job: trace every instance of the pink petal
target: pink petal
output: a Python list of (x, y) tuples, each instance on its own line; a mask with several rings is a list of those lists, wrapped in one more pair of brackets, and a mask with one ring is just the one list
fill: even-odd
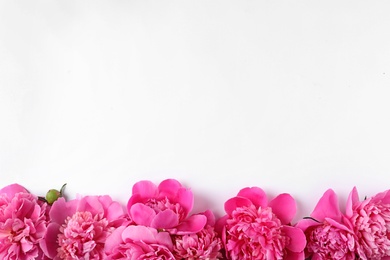
[(206, 210), (205, 212), (201, 213), (202, 215), (206, 216), (207, 220), (207, 223), (205, 224), (212, 226), (216, 225), (215, 224), (215, 217), (214, 213), (210, 210)]
[(117, 202), (112, 202), (107, 208), (106, 217), (109, 221), (113, 221), (122, 217), (125, 215), (125, 212), (122, 205), (121, 204)]
[(266, 194), (261, 188), (255, 187), (246, 187), (248, 188), (241, 189), (239, 192), (237, 196), (240, 197), (244, 197), (252, 201), (252, 202), (257, 208), (260, 207), (267, 207), (268, 202)]
[(359, 202), (359, 198), (358, 193), (356, 187), (354, 187), (350, 193), (347, 200), (346, 207), (346, 216), (348, 217), (352, 217), (353, 213), (353, 206), (357, 203)]
[(301, 260), (305, 259), (304, 254), (304, 252), (291, 252), (291, 251), (285, 256), (284, 256), (283, 260)]
[(192, 209), (193, 207), (194, 199), (192, 191), (184, 188), (180, 188), (177, 192), (176, 198), (174, 200), (182, 206), (185, 210), (185, 215), (187, 216)]
[(306, 245), (306, 237), (304, 233), (301, 229), (289, 226), (283, 226), (282, 229), (285, 235), (286, 234), (289, 238), (290, 236), (290, 243), (285, 247), (288, 249), (293, 252), (302, 252), (304, 249)]
[(339, 208), (338, 199), (336, 194), (332, 189), (328, 189), (323, 195), (320, 199), (312, 213), (311, 216), (312, 217), (317, 220), (321, 222), (322, 222), (327, 218), (331, 218), (337, 221), (341, 221), (342, 214)]
[(172, 199), (176, 198), (177, 194), (177, 191), (182, 188), (184, 188), (181, 184), (181, 183), (174, 179), (166, 179), (159, 184), (158, 188), (159, 194), (159, 198), (163, 198), (167, 197), (168, 199)]
[(44, 238), (40, 242), (40, 246), (42, 249), (45, 255), (52, 259), (57, 255), (57, 249), (59, 246), (57, 242), (57, 238), (59, 233), (60, 233), (59, 228), (60, 230), (61, 225), (56, 223), (50, 223), (47, 227), (46, 233)]
[(124, 226), (120, 226), (111, 233), (111, 235), (109, 235), (105, 242), (105, 252), (111, 253), (113, 248), (115, 248), (115, 247), (123, 242), (122, 235), (123, 230), (127, 227)]
[(24, 187), (20, 185), (15, 183), (4, 187), (5, 188), (0, 189), (0, 194), (5, 194), (9, 197), (11, 198), (15, 196), (16, 193), (21, 193), (19, 192), (28, 193), (28, 192)]
[(153, 183), (149, 181), (143, 180), (145, 181), (140, 181), (135, 184), (134, 185), (132, 189), (132, 194), (140, 194), (141, 197), (146, 198), (153, 198), (157, 197), (158, 193), (158, 191), (157, 186)]
[(225, 202), (224, 207), (225, 210), (227, 214), (231, 215), (233, 211), (239, 207), (243, 207), (244, 206), (248, 207), (254, 204), (249, 199), (242, 197), (234, 197)]
[(130, 210), (129, 214), (132, 220), (137, 224), (146, 226), (150, 226), (153, 220), (156, 216), (156, 214), (154, 210), (147, 206), (143, 204), (139, 203), (133, 205), (130, 209)]
[(166, 210), (159, 212), (152, 221), (150, 225), (152, 227), (158, 229), (170, 229), (176, 227), (179, 223), (179, 216), (173, 211), (169, 209), (166, 209)]
[(60, 198), (54, 202), (51, 208), (49, 213), (51, 221), (59, 224), (63, 224), (68, 216), (72, 216), (76, 211), (78, 200), (73, 200), (66, 202), (64, 198)]
[(269, 202), (269, 207), (271, 207), (274, 214), (280, 219), (283, 224), (289, 224), (295, 216), (297, 207), (295, 201), (291, 195), (289, 194), (284, 193), (279, 195)]
[(207, 222), (207, 217), (204, 215), (199, 214), (197, 215), (193, 215), (189, 217), (178, 225), (177, 228), (177, 233), (178, 235), (182, 235), (200, 232), (205, 226)]
[(311, 219), (303, 219), (299, 221), (295, 226), (295, 227), (299, 228), (304, 232), (305, 232), (307, 228), (314, 226), (320, 225), (323, 223), (319, 223)]
[(221, 235), (223, 232), (223, 230), (226, 225), (227, 219), (229, 219), (229, 217), (230, 216), (226, 215), (220, 218), (216, 221), (215, 227), (214, 227), (216, 232)]
[(159, 232), (155, 229), (150, 227), (140, 226), (129, 226), (123, 231), (122, 235), (122, 239), (126, 242), (127, 238), (133, 241), (143, 241), (144, 243), (151, 244), (157, 244), (166, 246), (169, 250), (172, 250), (173, 246), (171, 238), (168, 232)]

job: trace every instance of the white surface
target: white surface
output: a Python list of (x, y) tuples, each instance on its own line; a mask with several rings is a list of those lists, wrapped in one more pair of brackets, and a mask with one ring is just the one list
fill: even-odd
[(247, 186), (260, 186), (271, 196), (287, 191), (295, 197), (300, 209), (296, 218), (309, 214), (318, 199), (326, 189), (332, 187), (344, 199), (355, 184), (363, 197), (390, 188), (390, 3), (386, 1), (69, 1), (1, 1), (0, 7), (0, 187), (17, 181), (36, 193), (44, 194), (49, 188), (58, 188), (67, 181), (67, 192), (72, 198), (77, 194), (108, 194), (125, 203), (136, 180), (148, 179), (157, 183), (166, 178), (176, 178), (195, 192), (196, 211), (211, 207), (219, 216), (223, 210), (223, 202)]

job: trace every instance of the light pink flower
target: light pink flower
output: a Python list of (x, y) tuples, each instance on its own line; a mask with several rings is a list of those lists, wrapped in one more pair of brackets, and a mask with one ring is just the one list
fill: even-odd
[(140, 181), (133, 186), (131, 199), (130, 197), (127, 207), (129, 216), (136, 224), (155, 228), (161, 231), (166, 231), (172, 234), (189, 234), (198, 232), (203, 229), (207, 220), (204, 215), (193, 215), (188, 217), (189, 212), (192, 210), (193, 204), (193, 196), (192, 192), (181, 185), (178, 181), (171, 179), (163, 180), (158, 186), (149, 181)]
[(48, 258), (55, 259), (102, 259), (104, 252), (103, 250), (106, 239), (115, 229), (126, 222), (125, 213), (123, 208), (118, 202), (114, 202), (109, 196), (87, 196), (80, 199), (77, 199), (66, 202), (64, 198), (60, 198), (53, 204), (50, 212), (50, 216), (52, 221), (48, 226), (47, 233), (43, 242), (42, 247)]
[(211, 211), (207, 211), (203, 214), (207, 217), (208, 221), (206, 225), (202, 230), (197, 233), (184, 235), (173, 235), (174, 250), (174, 254), (176, 259), (189, 259), (187, 260), (204, 259), (210, 260), (217, 259), (221, 259), (222, 255), (220, 251), (222, 248), (222, 244), (221, 240), (218, 236), (217, 232), (214, 230), (215, 218)]
[(19, 259), (41, 259), (42, 255), (42, 251), (39, 245), (45, 234), (47, 226), (46, 211), (46, 204), (39, 204), (37, 197), (27, 192), (27, 190), (18, 184), (12, 184), (0, 190), (0, 259), (10, 259), (14, 260)]
[(314, 259), (345, 260), (353, 260), (357, 258), (359, 247), (356, 240), (356, 237), (351, 226), (340, 211), (337, 196), (333, 190), (328, 189), (320, 199), (310, 217), (299, 221), (296, 226), (302, 229), (305, 233), (307, 240), (306, 253), (306, 257)]
[(222, 232), (222, 238), (225, 245), (226, 254), (228, 259), (238, 260), (247, 259), (265, 259), (269, 260), (280, 259), (304, 259), (304, 250), (306, 243), (305, 236), (301, 229), (293, 227), (290, 224), (296, 212), (296, 205), (294, 199), (288, 194), (281, 194), (269, 202), (266, 195), (263, 190), (257, 187), (245, 188), (240, 191), (236, 197), (232, 198), (225, 202), (225, 210), (227, 215), (219, 220), (217, 224)]
[(171, 238), (169, 232), (159, 232), (154, 228), (142, 226), (121, 226), (113, 232), (111, 236), (109, 236), (106, 242), (105, 249), (106, 256), (104, 259), (110, 260), (115, 259), (141, 260), (145, 259), (156, 260), (173, 260), (175, 259), (172, 253), (173, 247)]
[(360, 256), (363, 259), (390, 259), (390, 190), (385, 191), (363, 201), (359, 201), (358, 193), (356, 188), (353, 188), (350, 194), (347, 202), (346, 215), (352, 224), (355, 232), (358, 238), (358, 241), (362, 248)]

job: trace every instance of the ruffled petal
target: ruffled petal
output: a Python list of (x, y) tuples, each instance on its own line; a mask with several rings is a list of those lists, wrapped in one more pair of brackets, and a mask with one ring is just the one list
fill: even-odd
[(241, 189), (238, 194), (237, 196), (240, 197), (244, 197), (250, 200), (257, 208), (260, 207), (267, 207), (268, 201), (266, 194), (261, 188), (257, 187), (246, 187), (248, 188)]
[(295, 201), (291, 195), (286, 193), (279, 195), (269, 202), (269, 207), (271, 207), (274, 214), (280, 219), (283, 224), (289, 224), (295, 216), (297, 208)]

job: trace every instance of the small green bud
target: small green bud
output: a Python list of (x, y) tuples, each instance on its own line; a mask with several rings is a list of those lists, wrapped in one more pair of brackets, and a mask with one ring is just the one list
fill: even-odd
[(46, 200), (50, 205), (54, 203), (60, 196), (61, 198), (61, 194), (60, 191), (59, 191), (55, 189), (52, 189), (48, 191), (46, 195)]
[(59, 191), (55, 189), (51, 189), (46, 193), (46, 197), (45, 198), (48, 204), (53, 204), (58, 198), (63, 197), (63, 192), (66, 185), (67, 184), (64, 184)]

